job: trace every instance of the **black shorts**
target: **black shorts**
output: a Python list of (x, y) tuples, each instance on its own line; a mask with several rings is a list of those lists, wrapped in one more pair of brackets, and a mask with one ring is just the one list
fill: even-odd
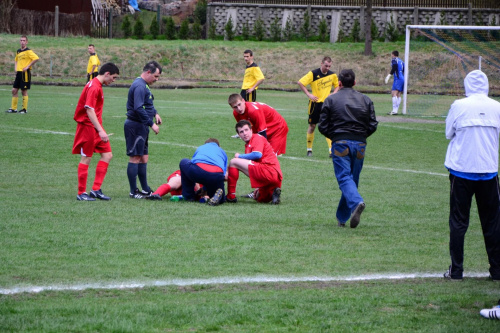
[(255, 102), (256, 100), (257, 91), (255, 90), (251, 93), (247, 93), (246, 90), (241, 90), (241, 92), (240, 94), (245, 101), (251, 102)]
[(94, 72), (91, 74), (88, 73), (87, 76), (87, 82), (88, 82), (92, 79), (98, 76), (98, 72)]
[(308, 110), (309, 118), (308, 120), (309, 124), (316, 124), (319, 122), (321, 110), (323, 105), (323, 102), (314, 102), (310, 100), (309, 103), (309, 108)]
[(16, 73), (16, 77), (13, 86), (13, 88), (24, 90), (26, 90), (30, 89), (31, 81), (31, 72), (32, 71), (28, 70), (24, 72), (22, 71), (17, 71)]
[(124, 124), (124, 134), (126, 142), (126, 154), (129, 156), (139, 156), (148, 155), (148, 144), (149, 130), (149, 126), (127, 119)]

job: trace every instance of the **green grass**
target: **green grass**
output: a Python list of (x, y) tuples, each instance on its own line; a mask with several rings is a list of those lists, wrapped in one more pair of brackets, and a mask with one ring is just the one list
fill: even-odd
[[(493, 305), (500, 298), (499, 285), (486, 279), (488, 265), (477, 214), (473, 207), (465, 249), (465, 282), (453, 283), (437, 278), (449, 265), (448, 244), (448, 181), (443, 163), (447, 145), (443, 120), (426, 121), (397, 117), (382, 117), (390, 107), (390, 95), (371, 95), (381, 122), (377, 131), (369, 140), (360, 189), (367, 205), (358, 229), (336, 228), (335, 209), (340, 195), (324, 138), (316, 132), (313, 158), (305, 158), (306, 107), (307, 102), (302, 92), (261, 91), (258, 99), (278, 109), (286, 119), (290, 129), (286, 155), (280, 158), (284, 178), (281, 206), (262, 205), (242, 198), (238, 204), (210, 207), (196, 203), (152, 202), (129, 200), (123, 127), (127, 88), (105, 88), (104, 128), (110, 133), (114, 156), (102, 189), (114, 199), (110, 202), (76, 202), (78, 156), (70, 155), (75, 127), (72, 117), (82, 87), (57, 87), (35, 85), (30, 92), (30, 106), (28, 115), (0, 113), (0, 146), (2, 153), (0, 175), (0, 249), (0, 290), (11, 290), (36, 286), (61, 287), (143, 283), (147, 288), (66, 290), (0, 295), (0, 332), (181, 332), (202, 331), (241, 332), (407, 332), (493, 332), (499, 323), (480, 318), (479, 309)], [(217, 137), (230, 157), (243, 150), (242, 141), (229, 138), (234, 132), (234, 120), (226, 101), (232, 89), (153, 90), (156, 105), (164, 121), (158, 136), (152, 134), (148, 170), (150, 184), (155, 187), (166, 181), (166, 177), (208, 137)], [(205, 283), (188, 286), (153, 286), (181, 279), (212, 279), (232, 277), (292, 277), (300, 279), (328, 276), (332, 281), (276, 283)], [(437, 277), (428, 278), (345, 281), (348, 277), (415, 273)], [(0, 86), (0, 104), (6, 109), (10, 106), (9, 86)], [(237, 190), (238, 194), (249, 193), (249, 180), (241, 175)], [(89, 176), (90, 188), (98, 156), (92, 160)]]

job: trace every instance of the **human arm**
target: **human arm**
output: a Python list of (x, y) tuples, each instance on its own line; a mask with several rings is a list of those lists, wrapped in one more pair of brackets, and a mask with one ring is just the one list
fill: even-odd
[(453, 102), (446, 118), (445, 127), (445, 134), (447, 139), (451, 140), (455, 135), (456, 128), (455, 127), (456, 118), (455, 111), (454, 103)]
[(31, 66), (35, 64), (37, 61), (38, 63), (39, 58), (32, 60), (24, 69), (23, 67), (23, 72), (24, 72), (31, 68)]
[(89, 119), (98, 133), (100, 137), (103, 142), (108, 142), (109, 138), (107, 134), (99, 122), (96, 114), (94, 109), (89, 107), (86, 107), (86, 109), (87, 115)]
[(260, 79), (262, 80), (258, 80), (255, 84), (255, 85), (248, 89), (247, 88), (247, 93), (250, 93), (254, 91), (264, 80), (265, 79)]
[(257, 151), (254, 151), (247, 154), (241, 154), (237, 153), (236, 152), (235, 157), (250, 160), (257, 160), (261, 158), (262, 158), (262, 153)]
[(368, 133), (367, 131), (368, 136), (369, 136), (375, 132), (377, 128), (378, 124), (378, 122), (376, 119), (373, 101), (369, 100), (368, 109), (369, 107), (369, 114), (370, 118), (369, 122)]
[(297, 83), (302, 91), (306, 94), (306, 95), (311, 101), (316, 102), (318, 101), (318, 97), (315, 96), (307, 90), (306, 86), (304, 86), (304, 84), (299, 81)]

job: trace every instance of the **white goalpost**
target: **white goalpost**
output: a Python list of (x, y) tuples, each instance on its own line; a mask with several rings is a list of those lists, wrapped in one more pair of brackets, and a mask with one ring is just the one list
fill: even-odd
[[(500, 96), (500, 26), (461, 26), (439, 25), (406, 25), (406, 32), (403, 104), (402, 114), (429, 116), (443, 116), (448, 109), (441, 111), (446, 104), (438, 101), (438, 96), (454, 96), (453, 100), (464, 94), (463, 85), (463, 79), (468, 72), (479, 68), (486, 73), (490, 81), (490, 93), (494, 96)], [(411, 45), (415, 45), (419, 49), (412, 52)], [(416, 98), (413, 94), (428, 96)], [(427, 48), (432, 48), (434, 52), (426, 52)], [(419, 54), (417, 58), (414, 54)], [(426, 106), (430, 106), (425, 111)], [(410, 103), (408, 99), (410, 94)]]

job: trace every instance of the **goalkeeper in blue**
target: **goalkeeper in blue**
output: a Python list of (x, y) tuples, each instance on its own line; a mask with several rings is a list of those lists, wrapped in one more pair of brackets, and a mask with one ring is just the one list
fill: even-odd
[(401, 94), (404, 89), (404, 63), (399, 57), (399, 52), (394, 50), (391, 54), (392, 58), (391, 65), (391, 71), (389, 75), (385, 79), (385, 83), (387, 84), (392, 74), (394, 79), (391, 92), (393, 109), (387, 114), (392, 115), (397, 115), (398, 111), (401, 101)]

